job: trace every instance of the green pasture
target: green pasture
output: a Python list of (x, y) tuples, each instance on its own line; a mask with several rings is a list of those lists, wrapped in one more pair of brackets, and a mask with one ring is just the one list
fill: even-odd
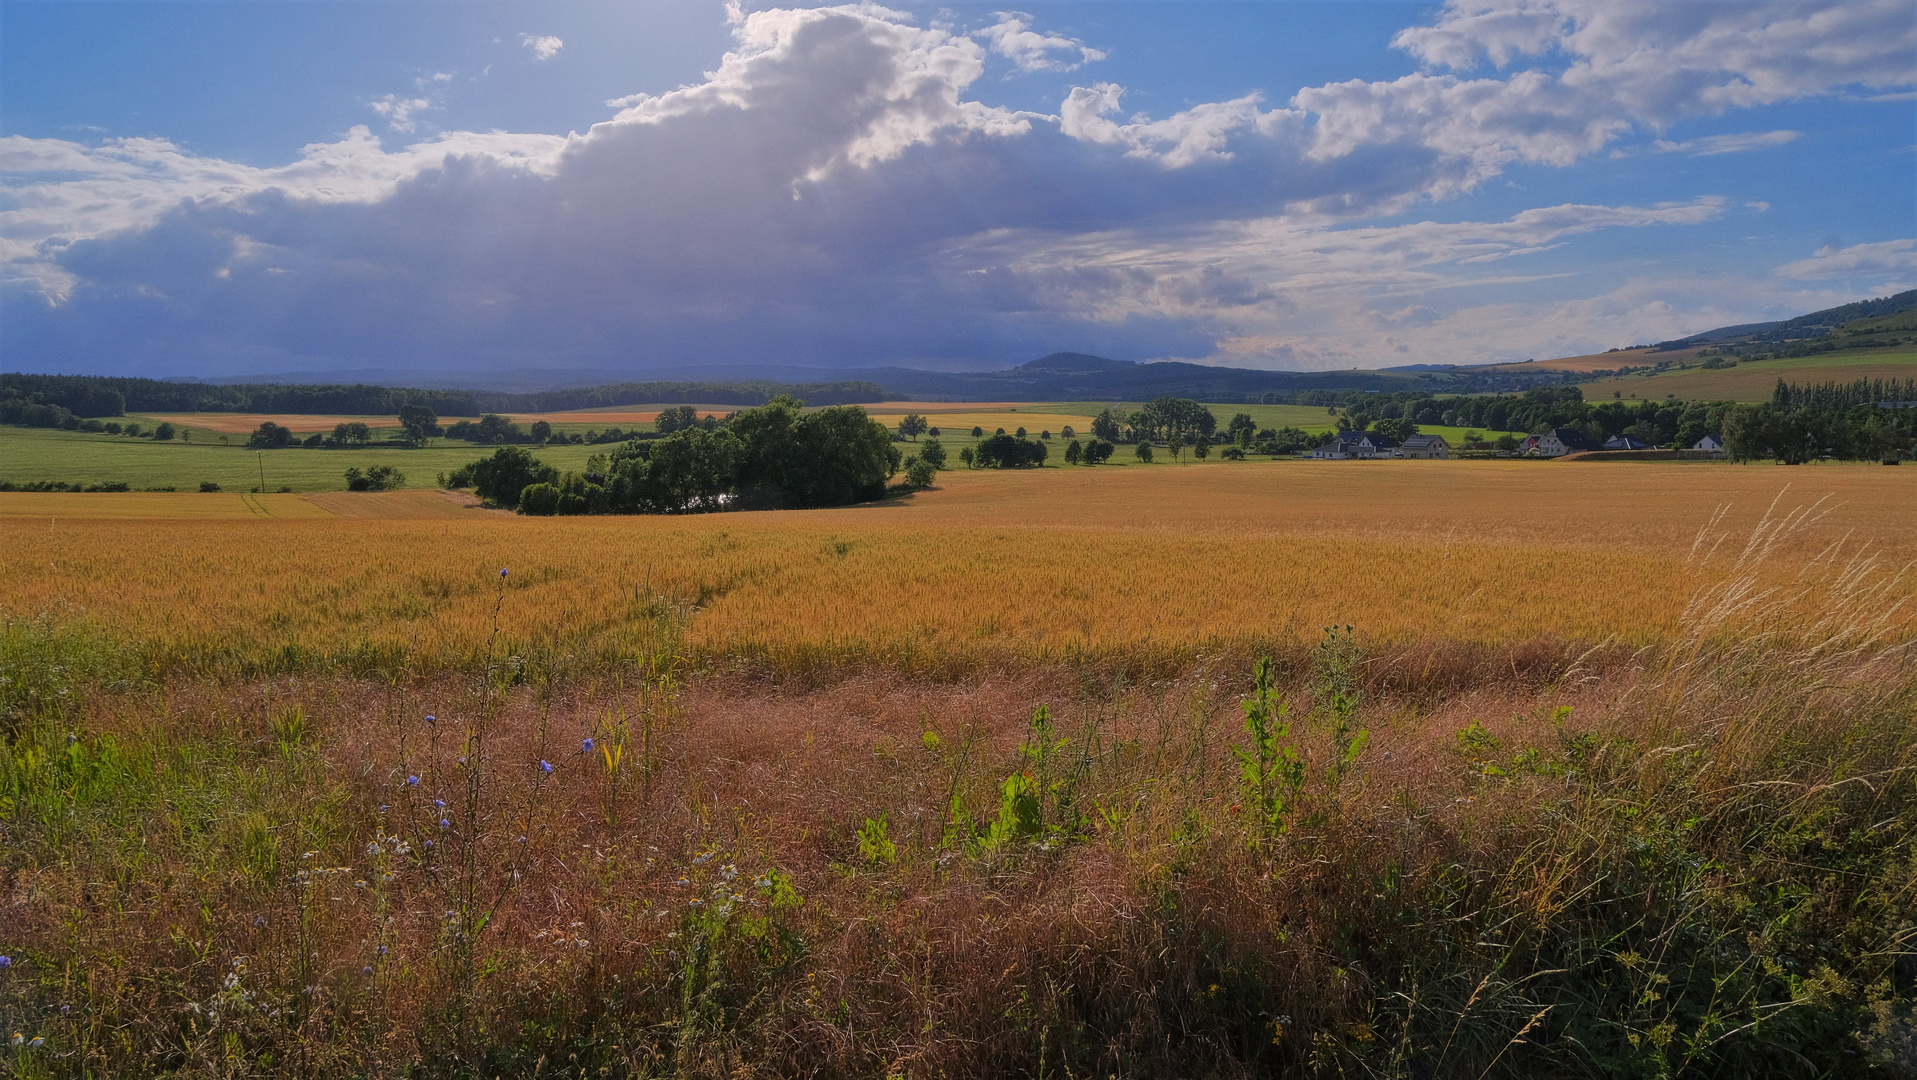
[(1917, 377), (1917, 351), (1907, 347), (1850, 349), (1802, 357), (1787, 357), (1758, 361), (1740, 361), (1734, 366), (1704, 368), (1702, 359), (1658, 372), (1644, 372), (1594, 381), (1583, 386), (1587, 401), (1619, 398), (1624, 400), (1672, 398), (1689, 401), (1769, 402), (1778, 380), (1803, 384), (1828, 382), (1849, 383), (1859, 379), (1907, 379)]
[[(259, 485), (262, 469), (269, 492), (287, 488), (297, 492), (345, 490), (345, 469), (391, 464), (405, 474), (407, 487), (434, 488), (440, 472), (449, 472), (490, 453), (490, 448), (439, 439), (420, 449), (375, 445), (354, 449), (287, 449), (256, 451), (245, 448), (243, 436), (229, 436), (229, 445), (195, 432), (193, 441), (156, 442), (152, 439), (0, 425), (0, 480), (18, 483), (46, 480), (92, 483), (126, 482), (137, 490), (169, 487), (194, 492), (206, 480), (228, 491), (249, 491)], [(536, 448), (538, 457), (562, 469), (581, 469), (590, 454), (611, 448), (568, 445)]]

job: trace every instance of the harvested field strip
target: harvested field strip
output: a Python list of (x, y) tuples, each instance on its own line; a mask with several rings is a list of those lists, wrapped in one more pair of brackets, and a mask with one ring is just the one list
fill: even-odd
[[(955, 412), (923, 414), (931, 426), (939, 427), (944, 435), (969, 435), (970, 427), (979, 426), (988, 436), (1000, 428), (1012, 433), (1022, 426), (1034, 437), (1046, 429), (1056, 433), (1066, 426), (1072, 426), (1078, 434), (1088, 436), (1094, 413), (1036, 412), (1007, 412), (976, 410)], [(909, 412), (888, 405), (883, 410), (868, 408), (869, 414), (874, 420), (894, 428)]]
[(319, 492), (303, 496), (307, 501), (339, 517), (389, 519), (468, 518), (479, 512), (474, 497), (438, 490), (415, 489), (387, 492)]
[(176, 425), (228, 434), (249, 434), (265, 422), (271, 422), (303, 435), (318, 432), (330, 433), (338, 424), (357, 421), (366, 423), (374, 429), (399, 427), (394, 416), (360, 416), (293, 414), (212, 413), (198, 413), (144, 414), (152, 420), (170, 422)]

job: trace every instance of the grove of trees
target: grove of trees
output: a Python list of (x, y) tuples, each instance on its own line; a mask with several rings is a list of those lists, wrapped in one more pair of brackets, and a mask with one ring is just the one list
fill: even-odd
[[(704, 512), (728, 507), (793, 508), (837, 506), (880, 498), (903, 460), (890, 431), (856, 406), (834, 406), (807, 413), (796, 399), (781, 397), (765, 405), (735, 412), (724, 422), (683, 427), (662, 438), (629, 441), (608, 455), (594, 455), (582, 472), (561, 474), (518, 445), (503, 445), (491, 456), (457, 472), (450, 482), (457, 486), (467, 483), (485, 500), (529, 514), (620, 514)], [(914, 480), (926, 480), (931, 459), (943, 460), (943, 448), (929, 443), (915, 460), (920, 467)]]

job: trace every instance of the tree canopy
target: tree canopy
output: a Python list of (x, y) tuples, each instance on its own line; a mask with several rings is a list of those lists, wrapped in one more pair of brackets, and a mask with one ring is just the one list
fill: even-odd
[[(880, 498), (902, 459), (889, 429), (869, 418), (860, 406), (834, 406), (808, 413), (791, 397), (781, 397), (766, 405), (733, 413), (723, 424), (700, 421), (662, 438), (629, 441), (607, 457), (595, 455), (583, 472), (559, 476), (547, 467), (537, 475), (523, 468), (512, 475), (525, 481), (523, 494), (512, 501), (479, 492), (501, 505), (518, 505), (531, 514), (625, 514), (705, 512), (735, 505), (794, 508), (837, 506)], [(516, 446), (502, 446), (493, 457), (510, 454), (531, 456)]]

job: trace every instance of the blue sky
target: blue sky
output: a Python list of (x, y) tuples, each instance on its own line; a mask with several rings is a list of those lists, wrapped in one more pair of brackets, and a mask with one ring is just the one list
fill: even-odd
[(1489, 362), (1590, 352), (1917, 287), (1917, 1), (1761, 4), (1563, 0), (1477, 0), (1449, 4), (1152, 2), (779, 8), (686, 0), (610, 3), (360, 2), (8, 3), (0, 6), (0, 353), (7, 369), (197, 376), (352, 370), (598, 369), (620, 375), (709, 364), (1007, 366), (1056, 350), (1294, 369)]

